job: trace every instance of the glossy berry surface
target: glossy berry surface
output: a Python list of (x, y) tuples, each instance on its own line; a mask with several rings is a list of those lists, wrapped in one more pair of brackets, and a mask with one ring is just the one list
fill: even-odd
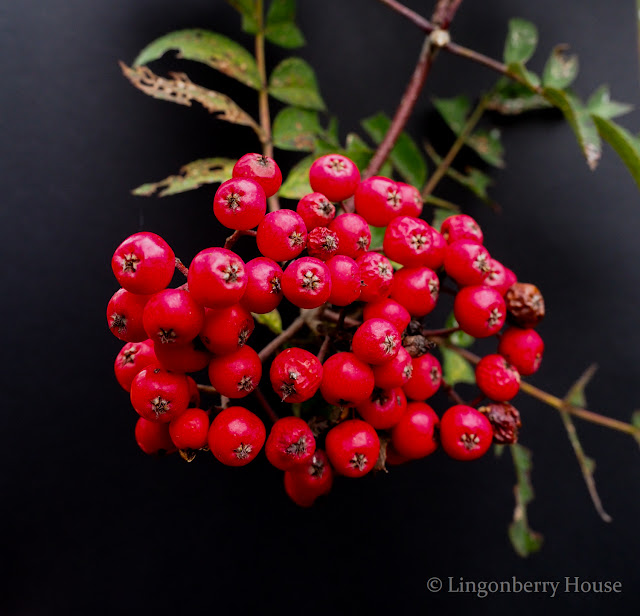
[(408, 216), (398, 216), (389, 223), (386, 229), (383, 242), (383, 247), (386, 255), (392, 260), (406, 266), (416, 266), (425, 265), (425, 259), (431, 249), (432, 241), (432, 235), (429, 225), (421, 219)]
[(400, 214), (402, 207), (402, 196), (398, 185), (391, 179), (380, 176), (373, 176), (361, 182), (356, 191), (354, 197), (355, 210), (360, 215), (370, 224), (377, 227), (384, 227)]
[(394, 272), (391, 263), (388, 258), (383, 255), (376, 252), (367, 252), (357, 258), (356, 262), (359, 268), (361, 283), (361, 290), (360, 299), (366, 302), (370, 302), (386, 298), (389, 294), (393, 280)]
[(124, 289), (119, 289), (112, 297), (108, 303), (106, 313), (108, 326), (111, 332), (119, 339), (128, 342), (140, 342), (148, 338), (143, 325), (143, 318), (144, 308), (151, 296), (134, 294)]
[(256, 240), (258, 249), (262, 255), (276, 261), (284, 261), (295, 258), (305, 249), (307, 241), (307, 230), (303, 220), (294, 210), (283, 209), (268, 213), (258, 225)]
[(446, 252), (447, 244), (443, 236), (435, 228), (431, 227), (430, 229), (432, 238), (431, 239), (431, 247), (428, 253), (424, 255), (423, 265), (435, 271), (439, 270), (444, 264), (444, 260)]
[(312, 190), (323, 194), (332, 202), (342, 201), (352, 196), (356, 190), (360, 181), (360, 173), (354, 162), (347, 157), (339, 154), (329, 154), (320, 157), (314, 161), (310, 168), (309, 179)]
[(455, 405), (447, 410), (442, 416), (440, 422), (440, 441), (443, 449), (452, 458), (465, 461), (477, 459), (486, 453), (493, 441), (493, 431), (490, 423), (486, 417), (475, 409), (465, 405)]
[(444, 220), (441, 226), (441, 232), (448, 244), (464, 239), (474, 241), (479, 244), (483, 244), (483, 234), (481, 229), (477, 222), (470, 216), (462, 214), (458, 214), (449, 217)]
[(200, 334), (201, 341), (207, 349), (217, 355), (225, 355), (237, 351), (246, 343), (254, 330), (255, 322), (250, 312), (242, 304), (235, 304), (226, 308), (214, 309), (206, 309), (204, 319)]
[(247, 279), (244, 262), (235, 252), (222, 248), (209, 248), (200, 252), (195, 256), (190, 265), (187, 278), (189, 291), (196, 302), (206, 307), (213, 308), (220, 308), (235, 304), (241, 299), (247, 285)]
[(282, 268), (273, 260), (265, 257), (258, 257), (247, 262), (245, 266), (247, 283), (245, 291), (240, 302), (249, 312), (254, 312), (258, 314), (264, 314), (272, 311), (278, 306), (283, 297), (281, 282), (283, 274)]
[(249, 153), (242, 156), (236, 163), (233, 168), (232, 174), (233, 178), (249, 178), (255, 181), (260, 185), (264, 192), (266, 197), (271, 197), (278, 191), (282, 183), (282, 174), (279, 167), (273, 158), (257, 153)]
[(498, 332), (504, 323), (506, 316), (505, 302), (501, 294), (493, 288), (482, 286), (468, 286), (459, 291), (454, 301), (454, 316), (463, 331), (476, 338), (485, 338)]
[(148, 420), (140, 416), (136, 422), (135, 431), (135, 439), (138, 445), (143, 452), (149, 455), (163, 455), (175, 452), (176, 448), (170, 437), (168, 424)]
[(423, 201), (419, 190), (413, 186), (402, 182), (396, 182), (400, 192), (401, 198), (400, 216), (407, 216), (418, 217), (421, 215), (423, 208)]
[(322, 378), (323, 370), (322, 365), (315, 355), (303, 349), (296, 347), (291, 347), (280, 352), (275, 358), (270, 367), (270, 380), (273, 389), (283, 402), (296, 403), (303, 402), (311, 398), (319, 388)]
[(392, 299), (384, 298), (364, 305), (363, 312), (363, 319), (366, 320), (372, 318), (381, 318), (386, 320), (391, 323), (400, 334), (402, 334), (411, 320), (411, 316), (407, 310), (400, 304)]
[(317, 449), (310, 460), (299, 466), (284, 473), (284, 484), (286, 492), (293, 502), (302, 507), (311, 507), (318, 497), (328, 493), (332, 488), (334, 473), (326, 453), (322, 450)]
[(210, 424), (208, 415), (204, 410), (197, 408), (190, 408), (178, 417), (172, 420), (169, 425), (169, 433), (172, 441), (178, 449), (201, 449), (207, 445), (208, 435)]
[(148, 420), (167, 423), (184, 412), (188, 407), (190, 396), (188, 381), (184, 375), (171, 373), (161, 368), (155, 364), (151, 364), (138, 373), (132, 382), (130, 393), (131, 403), (138, 414)]
[(331, 464), (336, 472), (347, 477), (361, 477), (372, 470), (377, 460), (380, 447), (379, 437), (373, 427), (365, 421), (354, 419), (344, 421), (331, 429), (328, 433), (326, 439), (326, 451)]
[(171, 281), (175, 270), (175, 257), (174, 253), (165, 240), (158, 235), (150, 232), (141, 232), (132, 235), (121, 243), (115, 251), (111, 263), (113, 272), (120, 285), (132, 293), (141, 294), (151, 294), (166, 288)]
[(208, 373), (211, 384), (220, 394), (229, 398), (243, 398), (252, 392), (259, 384), (262, 374), (262, 364), (255, 350), (246, 345), (236, 351), (225, 355), (213, 358), (209, 364)]
[(445, 252), (444, 265), (445, 271), (460, 285), (481, 285), (490, 272), (490, 257), (489, 253), (485, 247), (470, 240), (462, 239), (449, 244)]
[(359, 415), (374, 428), (378, 430), (389, 429), (398, 423), (403, 415), (407, 407), (407, 400), (401, 388), (397, 387), (392, 389), (385, 390), (376, 388), (368, 399), (358, 405), (356, 409)]
[(509, 364), (505, 358), (499, 354), (493, 354), (483, 357), (476, 366), (475, 371), (476, 382), (481, 391), (492, 400), (499, 402), (504, 402), (512, 399), (518, 393), (520, 385), (520, 376), (515, 366)]
[(539, 368), (542, 360), (544, 349), (544, 343), (542, 339), (536, 331), (532, 329), (522, 329), (514, 327), (509, 327), (502, 335), (498, 347), (498, 352), (507, 359), (510, 364), (513, 364), (521, 375), (528, 376), (535, 373)]
[(338, 255), (328, 260), (326, 264), (330, 272), (331, 278), (331, 293), (328, 299), (329, 303), (338, 306), (346, 306), (361, 298), (361, 286), (360, 269), (355, 261), (349, 257), (342, 255)]
[(422, 317), (429, 313), (435, 308), (439, 293), (439, 280), (434, 271), (426, 267), (420, 267), (410, 268), (404, 267), (395, 272), (391, 290), (390, 297), (402, 305), (412, 317)]
[(325, 263), (318, 259), (311, 257), (301, 257), (288, 265), (282, 277), (282, 289), (285, 297), (292, 303), (300, 308), (310, 309), (318, 307), (327, 301), (331, 293), (331, 274)]
[(318, 192), (314, 192), (306, 195), (299, 201), (296, 208), (296, 212), (301, 216), (305, 223), (308, 232), (315, 228), (328, 226), (335, 216), (336, 211), (334, 205), (328, 200), (326, 196)]
[(213, 455), (222, 463), (229, 466), (243, 466), (251, 462), (258, 454), (264, 444), (266, 437), (265, 427), (261, 419), (247, 409), (237, 406), (232, 406), (220, 412), (214, 419), (211, 424), (208, 435), (208, 445)]
[(412, 373), (411, 377), (403, 387), (405, 393), (409, 399), (417, 401), (423, 401), (433, 396), (438, 390), (442, 382), (442, 368), (437, 358), (428, 352), (418, 357), (412, 358)]
[(242, 177), (235, 177), (222, 183), (215, 193), (213, 204), (213, 211), (215, 216), (221, 224), (228, 228), (238, 230), (247, 230), (256, 227), (264, 217), (266, 210), (266, 198), (265, 193), (261, 185), (253, 179)]
[(491, 258), (489, 261), (489, 272), (483, 283), (485, 286), (489, 286), (496, 289), (503, 297), (509, 289), (517, 280), (515, 273), (495, 259)]
[(432, 407), (423, 402), (409, 402), (406, 411), (392, 430), (391, 443), (394, 449), (399, 455), (409, 459), (416, 459), (424, 457), (434, 452), (437, 448), (437, 444), (435, 430), (439, 423), (438, 417)]
[(155, 343), (162, 345), (181, 345), (190, 343), (199, 333), (204, 322), (204, 308), (194, 300), (190, 292), (180, 289), (166, 289), (153, 295), (146, 304), (143, 314), (143, 325), (148, 336)]
[(316, 444), (314, 436), (306, 422), (298, 417), (288, 416), (281, 418), (275, 422), (271, 429), (265, 445), (265, 453), (268, 460), (272, 465), (280, 470), (289, 470), (310, 461), (316, 449)]
[(365, 400), (370, 396), (374, 388), (374, 379), (373, 372), (370, 366), (356, 357), (353, 353), (341, 352), (330, 357), (323, 363), (323, 376), (320, 387), (323, 398), (330, 404), (343, 407), (353, 407)]
[(339, 242), (337, 234), (326, 227), (316, 227), (307, 235), (307, 251), (309, 256), (317, 258), (323, 261), (327, 261), (332, 257), (337, 254), (339, 246)]
[(401, 340), (400, 336), (394, 327), (386, 320), (377, 318), (373, 318), (366, 321), (361, 325), (357, 329), (353, 336), (352, 343), (352, 352), (362, 361), (374, 365), (383, 364), (391, 360), (396, 356), (401, 345)]
[(413, 371), (412, 358), (402, 345), (400, 346), (397, 355), (391, 360), (383, 364), (372, 367), (376, 387), (384, 389), (390, 389), (406, 385), (412, 375)]
[(156, 360), (152, 342), (148, 339), (140, 342), (132, 342), (125, 344), (116, 357), (114, 364), (114, 371), (117, 381), (125, 391), (130, 392), (131, 384), (137, 374), (148, 365), (154, 363)]
[(371, 234), (368, 223), (362, 217), (357, 214), (351, 213), (344, 213), (339, 215), (330, 223), (329, 228), (337, 234), (339, 243), (338, 254), (342, 254), (350, 257), (356, 259), (361, 255), (367, 252), (371, 243)]
[(206, 368), (211, 360), (211, 355), (198, 338), (188, 343), (180, 345), (174, 345), (162, 344), (158, 342), (154, 342), (154, 351), (160, 366), (169, 371), (186, 373), (197, 372)]

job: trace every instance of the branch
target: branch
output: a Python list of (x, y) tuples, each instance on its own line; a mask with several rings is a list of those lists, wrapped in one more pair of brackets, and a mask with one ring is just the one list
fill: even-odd
[(188, 269), (179, 258), (175, 257), (175, 267), (180, 273), (186, 277), (188, 276)]
[(301, 315), (296, 318), (286, 329), (263, 348), (258, 354), (261, 361), (263, 361), (278, 349), (279, 346), (294, 336), (305, 324), (305, 318)]
[(257, 233), (255, 230), (236, 230), (233, 234), (226, 238), (224, 246), (225, 249), (231, 249), (241, 236), (247, 236), (256, 237)]
[(270, 420), (274, 423), (279, 420), (279, 416), (275, 412), (267, 400), (262, 392), (259, 387), (256, 387), (253, 392), (259, 403), (268, 416)]

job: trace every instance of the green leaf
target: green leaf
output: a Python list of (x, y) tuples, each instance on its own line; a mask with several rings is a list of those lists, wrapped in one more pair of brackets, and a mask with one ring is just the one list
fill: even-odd
[(500, 78), (490, 95), (486, 99), (486, 105), (487, 109), (499, 112), (504, 115), (516, 115), (528, 111), (547, 108), (551, 107), (550, 103), (543, 97), (524, 85), (507, 78)]
[(330, 144), (336, 148), (340, 148), (339, 137), (338, 120), (336, 116), (332, 116), (329, 120), (328, 125), (323, 134), (323, 138)]
[(381, 247), (383, 243), (386, 227), (375, 227), (369, 224), (369, 228), (371, 233), (371, 242), (370, 246), (374, 248)]
[(440, 347), (440, 351), (443, 359), (442, 365), (443, 377), (444, 381), (450, 386), (454, 386), (459, 383), (475, 384), (475, 372), (473, 366), (465, 359), (452, 350), (445, 347)]
[(577, 55), (566, 55), (566, 45), (558, 45), (552, 51), (543, 71), (542, 82), (545, 87), (550, 87), (563, 89), (570, 85), (575, 79), (578, 73), (579, 64)]
[(534, 493), (530, 478), (530, 474), (532, 467), (532, 456), (529, 450), (519, 444), (515, 444), (510, 446), (516, 472), (517, 482), (514, 491), (516, 504), (514, 509), (513, 520), (508, 529), (509, 538), (516, 552), (522, 557), (526, 557), (535, 552), (539, 551), (542, 546), (543, 538), (539, 533), (532, 531), (529, 527), (527, 517), (527, 505), (534, 499)]
[(260, 89), (260, 77), (256, 63), (252, 55), (243, 47), (234, 41), (222, 35), (205, 30), (197, 29), (192, 29), (173, 32), (157, 39), (142, 50), (134, 62), (134, 66), (144, 65), (160, 58), (167, 52), (171, 50), (177, 50), (177, 58), (191, 60), (203, 63), (255, 89)]
[(601, 156), (601, 141), (595, 123), (588, 111), (575, 96), (567, 92), (553, 88), (544, 88), (544, 97), (555, 106), (561, 110), (572, 128), (585, 157), (588, 165), (591, 170), (595, 169)]
[(640, 188), (640, 140), (625, 129), (613, 121), (593, 115), (593, 119), (600, 135), (616, 152), (630, 172), (633, 178)]
[(276, 116), (273, 123), (273, 140), (276, 147), (286, 150), (303, 151), (310, 151), (314, 150), (316, 137), (321, 131), (317, 112), (295, 107), (285, 107)]
[(609, 88), (607, 85), (601, 85), (590, 97), (587, 102), (587, 109), (592, 116), (597, 116), (606, 119), (610, 119), (624, 115), (633, 110), (632, 105), (611, 100)]
[[(407, 183), (416, 186), (423, 186), (427, 177), (427, 168), (425, 159), (420, 149), (407, 133), (403, 132), (398, 138), (390, 154), (389, 158), (393, 166)], [(390, 127), (392, 121), (385, 115), (381, 113), (362, 120), (362, 125), (367, 133), (376, 144), (380, 144)]]
[(312, 192), (309, 182), (309, 170), (316, 157), (313, 155), (304, 158), (295, 165), (291, 170), (287, 178), (280, 188), (278, 193), (280, 197), (299, 200), (304, 196)]
[(233, 123), (252, 127), (258, 134), (260, 130), (255, 121), (232, 100), (225, 95), (215, 91), (207, 89), (194, 83), (184, 73), (173, 73), (171, 78), (162, 78), (155, 74), (147, 66), (140, 66), (133, 68), (128, 67), (123, 63), (119, 63), (124, 75), (130, 80), (133, 85), (145, 93), (155, 98), (168, 101), (187, 106), (191, 106), (193, 101), (198, 102), (211, 113), (215, 114), (218, 119)]
[(471, 104), (469, 98), (463, 94), (456, 97), (447, 99), (433, 99), (434, 106), (449, 127), (457, 136), (461, 133), (465, 125), (467, 116), (471, 110)]
[(256, 34), (258, 31), (257, 6), (256, 0), (228, 0), (226, 1), (242, 15), (242, 30), (249, 34)]
[(431, 222), (431, 226), (438, 230), (441, 230), (442, 223), (445, 219), (452, 215), (452, 213), (450, 210), (438, 207), (434, 207), (433, 218)]
[(349, 133), (346, 138), (346, 146), (345, 155), (353, 161), (359, 169), (365, 169), (368, 165), (375, 151), (356, 133)]
[(285, 48), (295, 48), (304, 45), (306, 41), (301, 31), (294, 23), (296, 4), (295, 0), (272, 0), (267, 15), (265, 33), (266, 38), (271, 42)]
[(514, 18), (509, 21), (508, 31), (503, 54), (504, 60), (507, 65), (514, 63), (524, 63), (532, 56), (536, 48), (538, 40), (538, 35), (536, 26), (530, 22), (520, 18)]
[(326, 108), (318, 89), (317, 81), (313, 70), (309, 64), (301, 58), (292, 57), (284, 60), (274, 68), (269, 80), (269, 93), (279, 101), (305, 108), (322, 111)]
[(517, 62), (508, 65), (507, 68), (508, 70), (518, 76), (526, 82), (531, 89), (535, 89), (541, 85), (541, 80), (539, 76), (534, 73), (528, 70), (522, 63)]
[(276, 309), (264, 314), (251, 313), (255, 320), (259, 323), (269, 328), (274, 334), (278, 335), (282, 333), (283, 329), (281, 316), (278, 310)]
[(161, 197), (180, 193), (196, 189), (203, 185), (224, 182), (232, 176), (232, 171), (236, 161), (231, 159), (221, 158), (208, 158), (194, 161), (182, 166), (178, 175), (172, 175), (158, 182), (144, 184), (133, 190), (132, 194), (139, 196), (150, 196), (157, 193)]
[(504, 167), (503, 154), (504, 150), (500, 140), (500, 132), (498, 128), (494, 128), (489, 131), (483, 130), (478, 130), (471, 134), (465, 143), (470, 147), (487, 163), (497, 167)]
[[(460, 330), (449, 335), (450, 342), (458, 347), (467, 348), (473, 345), (475, 338)], [(452, 311), (448, 316), (445, 322), (445, 328), (459, 327), (459, 325)]]

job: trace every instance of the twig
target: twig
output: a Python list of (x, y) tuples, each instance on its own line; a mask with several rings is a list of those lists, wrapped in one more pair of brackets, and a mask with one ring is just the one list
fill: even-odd
[(243, 236), (247, 236), (256, 237), (257, 233), (255, 230), (236, 230), (233, 234), (227, 237), (224, 246), (225, 249), (229, 249), (235, 245), (239, 238)]
[(198, 391), (206, 393), (214, 394), (218, 393), (216, 389), (212, 386), (209, 385), (197, 384), (197, 387)]
[[(339, 323), (341, 319), (341, 314), (334, 311), (328, 310), (324, 310), (323, 316), (332, 322)], [(344, 316), (343, 320), (343, 324), (347, 327), (355, 327), (360, 326), (362, 322), (356, 319), (350, 317)]]
[(447, 383), (443, 379), (441, 382), (441, 386), (442, 388), (452, 400), (456, 402), (456, 404), (466, 405), (466, 403), (459, 395), (455, 390), (453, 386)]
[(435, 196), (430, 194), (423, 198), (424, 202), (435, 206), (443, 209), (447, 209), (452, 211), (459, 212), (460, 208), (451, 202)]
[(263, 348), (258, 354), (261, 361), (263, 361), (278, 349), (279, 346), (294, 336), (305, 324), (305, 318), (302, 316), (298, 316), (286, 329)]
[(317, 355), (317, 358), (320, 363), (323, 363), (328, 351), (330, 345), (331, 337), (327, 334), (325, 337)]
[(437, 336), (446, 336), (450, 334), (461, 330), (459, 326), (458, 327), (454, 327), (439, 329), (430, 330), (422, 328), (421, 334), (426, 337)]
[(188, 276), (188, 269), (179, 258), (175, 257), (175, 268), (182, 274), (186, 277)]
[(275, 412), (267, 400), (262, 392), (259, 387), (256, 387), (253, 392), (256, 398), (261, 406), (268, 416), (270, 420), (274, 423), (279, 420), (279, 416)]

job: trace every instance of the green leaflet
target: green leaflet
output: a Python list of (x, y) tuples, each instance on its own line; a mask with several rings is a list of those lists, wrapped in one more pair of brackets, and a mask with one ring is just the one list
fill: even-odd
[(308, 63), (301, 58), (291, 57), (284, 60), (275, 67), (269, 78), (269, 93), (275, 98), (285, 103), (308, 109), (322, 111), (326, 108), (319, 91), (314, 71)]

